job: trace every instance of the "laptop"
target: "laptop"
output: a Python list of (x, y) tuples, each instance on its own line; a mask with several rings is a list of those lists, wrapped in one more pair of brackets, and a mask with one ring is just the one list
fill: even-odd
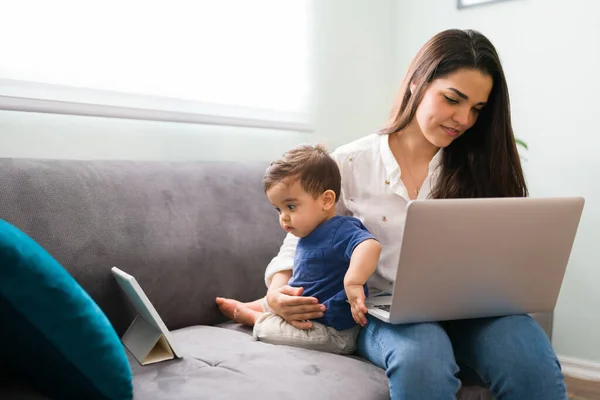
[(365, 302), (369, 314), (382, 320), (395, 324), (476, 318), (552, 311), (556, 304), (584, 206), (584, 199), (580, 197), (557, 198), (507, 198), (415, 200), (409, 203), (395, 282), (391, 293), (367, 298)]
[(174, 341), (170, 332), (145, 293), (135, 278), (129, 274), (116, 267), (112, 267), (111, 271), (121, 288), (133, 306), (137, 314), (127, 330), (122, 337), (121, 341), (141, 365), (145, 365), (182, 357), (181, 352)]

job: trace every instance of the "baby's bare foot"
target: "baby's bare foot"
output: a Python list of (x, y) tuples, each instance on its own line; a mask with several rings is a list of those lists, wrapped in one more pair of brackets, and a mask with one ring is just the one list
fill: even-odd
[(220, 310), (226, 317), (235, 322), (249, 326), (253, 326), (256, 320), (261, 313), (252, 310), (245, 306), (245, 304), (236, 300), (218, 297), (217, 296), (216, 302)]
[(228, 318), (235, 321), (235, 312), (237, 305), (242, 303), (232, 299), (223, 298), (221, 297), (217, 297), (216, 302), (222, 314), (223, 314)]

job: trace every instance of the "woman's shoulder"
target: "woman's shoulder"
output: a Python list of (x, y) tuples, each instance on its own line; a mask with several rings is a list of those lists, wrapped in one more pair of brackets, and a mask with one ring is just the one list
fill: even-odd
[(372, 134), (365, 136), (350, 142), (342, 145), (338, 147), (332, 152), (332, 156), (337, 159), (340, 160), (345, 158), (357, 156), (365, 153), (369, 154), (373, 154), (373, 150), (378, 148), (377, 145), (381, 139), (381, 135), (377, 133), (372, 133)]

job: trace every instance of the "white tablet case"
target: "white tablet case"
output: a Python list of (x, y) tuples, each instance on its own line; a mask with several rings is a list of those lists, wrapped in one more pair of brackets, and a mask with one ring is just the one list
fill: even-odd
[(141, 365), (145, 365), (175, 358), (174, 354), (168, 341), (161, 332), (139, 315), (137, 315), (127, 330), (121, 338), (124, 345), (138, 361)]
[(174, 347), (170, 337), (169, 332), (162, 320), (139, 285), (135, 278), (118, 269), (117, 267), (113, 267), (112, 271), (120, 286), (138, 313), (121, 339), (123, 344), (131, 353), (141, 365), (147, 365), (180, 357)]

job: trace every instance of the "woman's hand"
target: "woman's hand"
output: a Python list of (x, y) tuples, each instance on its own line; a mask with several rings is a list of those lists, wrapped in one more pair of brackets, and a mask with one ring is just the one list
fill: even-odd
[(267, 302), (269, 306), (275, 313), (283, 318), (289, 323), (299, 329), (309, 329), (313, 327), (313, 323), (308, 320), (319, 318), (323, 316), (326, 309), (324, 305), (318, 304), (318, 300), (313, 297), (302, 297), (303, 288), (296, 288), (285, 285), (278, 288), (269, 289), (267, 293)]
[(367, 321), (365, 314), (367, 313), (367, 309), (364, 303), (366, 297), (364, 290), (363, 285), (345, 285), (345, 291), (348, 298), (348, 302), (350, 303), (352, 315), (355, 321), (360, 325), (364, 327), (366, 325)]

